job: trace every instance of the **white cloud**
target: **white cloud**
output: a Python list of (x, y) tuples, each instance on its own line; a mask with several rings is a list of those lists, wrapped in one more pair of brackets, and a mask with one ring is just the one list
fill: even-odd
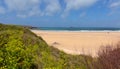
[(66, 7), (63, 14), (61, 15), (63, 18), (67, 16), (69, 13), (69, 11), (73, 10), (77, 10), (83, 8), (90, 7), (91, 6), (99, 0), (65, 0), (66, 6)]
[(0, 14), (5, 14), (5, 8), (0, 6)]
[[(69, 12), (69, 11), (73, 10), (77, 10), (83, 8), (92, 6), (96, 1), (99, 1), (97, 0), (64, 0), (65, 4), (67, 4), (64, 6), (66, 6), (65, 8), (61, 7), (61, 5), (59, 1), (60, 0), (4, 0), (5, 7), (7, 12), (9, 13), (13, 12), (17, 15), (15, 16), (26, 18), (24, 17), (37, 16), (44, 16), (42, 15), (50, 16), (62, 11), (64, 15), (63, 16), (63, 17), (67, 15)], [(0, 7), (0, 13), (3, 13), (4, 12), (3, 8), (1, 9)], [(41, 5), (45, 6), (41, 8)], [(61, 10), (62, 9), (64, 10)]]
[(86, 7), (88, 7), (94, 4), (97, 0), (65, 0), (66, 6), (66, 7), (65, 11), (69, 11), (74, 9), (74, 10)]
[(111, 9), (110, 13), (108, 15), (110, 16), (114, 14), (120, 14), (120, 0), (111, 0), (111, 1), (108, 7)]
[[(38, 15), (36, 16), (40, 15), (38, 16), (48, 15), (52, 15), (60, 11), (61, 7), (60, 2), (59, 4), (59, 0), (4, 0), (5, 5), (6, 5), (8, 10), (10, 11), (8, 12), (15, 12), (18, 17), (23, 17), (23, 18), (31, 16), (35, 16)], [(45, 7), (42, 11), (40, 7), (40, 5), (41, 7), (41, 3), (43, 3)]]
[(61, 4), (60, 6), (59, 0), (44, 0), (46, 4), (45, 13), (45, 15), (53, 15), (55, 13), (59, 12), (61, 9)]
[(120, 0), (115, 2), (114, 2), (110, 4), (110, 8), (120, 8)]
[[(27, 17), (28, 16), (41, 15), (41, 11), (39, 7), (41, 2), (41, 0), (5, 0), (5, 2), (4, 0), (5, 4), (7, 7), (10, 13), (11, 12), (16, 12), (17, 16), (24, 17), (26, 16)], [(23, 16), (23, 15), (24, 15), (25, 16)]]
[(24, 11), (29, 10), (39, 5), (40, 4), (40, 0), (5, 0), (5, 3), (10, 11)]

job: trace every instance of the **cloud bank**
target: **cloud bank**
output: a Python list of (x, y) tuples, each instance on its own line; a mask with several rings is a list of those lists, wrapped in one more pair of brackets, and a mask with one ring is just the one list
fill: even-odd
[(39, 15), (37, 14), (41, 15), (41, 10), (39, 8), (41, 1), (42, 0), (4, 0), (4, 2), (7, 7), (5, 8), (7, 8), (9, 12), (16, 12), (17, 16), (24, 17), (30, 16)]
[(89, 7), (94, 4), (97, 0), (65, 0), (66, 4), (66, 8), (65, 11), (69, 11), (73, 9), (76, 9), (74, 10), (86, 7)]
[[(63, 16), (67, 14), (72, 10), (78, 10), (84, 8), (90, 7), (95, 4), (98, 0), (61, 0), (62, 1), (65, 3), (65, 7), (64, 10), (61, 4), (60, 0), (8, 0), (4, 0), (3, 2), (5, 6), (1, 5), (3, 6), (0, 5), (0, 14), (11, 13), (15, 13), (16, 15), (16, 16), (24, 18), (26, 17), (37, 16), (51, 16), (56, 14), (57, 13), (61, 12), (61, 16), (62, 14)], [(120, 1), (119, 3), (115, 3), (111, 4), (111, 7), (116, 7), (120, 5)], [(8, 12), (5, 12), (6, 11)]]
[(63, 14), (62, 15), (63, 18), (67, 16), (69, 12), (69, 11), (74, 10), (78, 10), (84, 8), (89, 7), (95, 4), (98, 0), (65, 0), (66, 6), (66, 7)]
[(52, 15), (60, 11), (61, 10), (61, 6), (58, 0), (45, 0), (46, 5), (45, 12), (44, 10), (45, 15)]
[(111, 3), (109, 7), (113, 9), (114, 8), (120, 8), (120, 0), (118, 0), (116, 1)]
[(110, 12), (109, 15), (117, 14), (120, 14), (120, 0), (110, 0), (109, 8), (112, 10)]

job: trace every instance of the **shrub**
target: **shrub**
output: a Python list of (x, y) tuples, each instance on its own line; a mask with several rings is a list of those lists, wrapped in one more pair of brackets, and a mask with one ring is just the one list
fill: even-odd
[(98, 51), (98, 56), (96, 60), (96, 61), (93, 62), (92, 65), (93, 63), (93, 68), (91, 69), (120, 69), (120, 44), (119, 43), (116, 45), (108, 45), (104, 47), (101, 47), (99, 53)]
[(20, 69), (18, 68), (23, 69), (28, 69), (33, 68), (31, 69), (37, 68), (38, 65), (37, 65), (35, 61), (36, 61), (36, 59), (40, 53), (39, 48), (40, 47), (45, 46), (41, 44), (46, 44), (42, 39), (38, 38), (37, 37), (36, 35), (31, 32), (27, 29), (19, 26), (10, 25), (6, 25), (0, 24), (0, 69)]
[(15, 30), (13, 31), (5, 31), (0, 33), (0, 68), (14, 69), (23, 68), (23, 69), (30, 68), (34, 62), (33, 62), (34, 60), (35, 52), (34, 52), (37, 48), (39, 46), (32, 45), (30, 44), (26, 46), (25, 45), (22, 41), (22, 37), (23, 33), (24, 32)]
[[(29, 30), (23, 27), (19, 26), (10, 25), (6, 25), (0, 24), (0, 69), (88, 69), (87, 65), (90, 64), (91, 60), (93, 60), (92, 57), (81, 55), (72, 55), (64, 53), (64, 52), (57, 49), (53, 47), (47, 45), (45, 41), (40, 37), (39, 37), (33, 33)], [(88, 62), (86, 65), (86, 61)], [(88, 60), (85, 60), (86, 59)]]
[(115, 45), (117, 46), (108, 46), (100, 52), (99, 53), (99, 59), (98, 57), (100, 64), (101, 62), (101, 64), (103, 68), (104, 69), (109, 69), (107, 68), (112, 69), (120, 69), (120, 44)]

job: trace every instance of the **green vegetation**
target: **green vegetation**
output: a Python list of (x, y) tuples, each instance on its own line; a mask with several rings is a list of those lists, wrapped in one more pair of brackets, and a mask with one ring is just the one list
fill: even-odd
[[(37, 36), (29, 30), (23, 27), (19, 26), (10, 25), (6, 25), (0, 24), (0, 69), (32, 69), (86, 69), (87, 67), (84, 58), (85, 57), (89, 58), (87, 56), (73, 55), (65, 54), (64, 52), (60, 51), (57, 49), (53, 47), (47, 45), (45, 41), (40, 37)], [(92, 59), (90, 56), (89, 59)]]
[(51, 46), (48, 46), (46, 42), (40, 37), (36, 36), (36, 35), (26, 28), (21, 26), (7, 25), (0, 24), (0, 69), (120, 69), (120, 44), (119, 44), (113, 47), (115, 47), (114, 49), (112, 46), (108, 46), (100, 50), (100, 51), (97, 58), (92, 58), (91, 56), (79, 55), (70, 55), (63, 52)]

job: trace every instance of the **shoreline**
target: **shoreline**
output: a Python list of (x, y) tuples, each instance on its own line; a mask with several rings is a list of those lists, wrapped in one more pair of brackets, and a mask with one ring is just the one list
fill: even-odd
[(108, 32), (102, 31), (104, 32), (81, 32), (80, 30), (80, 32), (60, 31), (52, 31), (36, 30), (30, 30), (39, 36), (41, 36), (50, 46), (54, 46), (54, 47), (59, 49), (69, 54), (77, 55), (82, 54), (87, 54), (87, 55), (91, 54), (93, 56), (97, 56), (97, 52), (98, 52), (101, 46), (103, 46), (111, 44), (115, 44), (119, 42), (120, 38), (120, 32), (114, 32), (112, 31)]
[(29, 29), (32, 31), (38, 31), (51, 32), (120, 32), (120, 30), (115, 31), (109, 30), (103, 30), (99, 31), (95, 30), (97, 31), (89, 30), (82, 30), (74, 31), (70, 30), (72, 31), (68, 30), (41, 30), (33, 29)]

